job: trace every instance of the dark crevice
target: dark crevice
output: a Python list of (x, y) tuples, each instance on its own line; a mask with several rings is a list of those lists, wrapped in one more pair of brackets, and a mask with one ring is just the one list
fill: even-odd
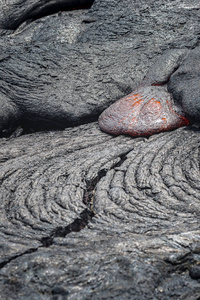
[(60, 227), (55, 228), (49, 236), (41, 239), (42, 246), (40, 246), (36, 248), (32, 248), (18, 255), (16, 255), (0, 263), (0, 269), (2, 268), (14, 260), (26, 254), (30, 254), (36, 252), (39, 248), (44, 247), (48, 247), (52, 245), (55, 237), (64, 237), (68, 234), (72, 232), (78, 232), (85, 228), (85, 227), (92, 218), (94, 215), (94, 213), (88, 209), (85, 209), (80, 215), (80, 217), (75, 219), (73, 222), (65, 227), (60, 226)]
[[(27, 21), (33, 22), (41, 18), (46, 16), (53, 15), (53, 14), (65, 11), (69, 11), (83, 9), (89, 9), (93, 3), (95, 1), (93, 0), (88, 0), (88, 2), (86, 3), (76, 5), (76, 3), (68, 4), (55, 4), (43, 10), (31, 19), (30, 19)], [(78, 4), (81, 1), (77, 1)]]
[(72, 223), (64, 227), (62, 226), (55, 228), (49, 236), (41, 239), (41, 244), (42, 242), (43, 247), (48, 247), (52, 245), (53, 243), (54, 238), (59, 237), (63, 237), (63, 238), (68, 234), (72, 232), (78, 232), (85, 228), (85, 227), (92, 218), (94, 215), (95, 214), (91, 211), (87, 209), (85, 209), (80, 215), (80, 217), (75, 219)]
[(26, 254), (30, 254), (33, 253), (37, 251), (39, 247), (37, 248), (32, 248), (20, 254), (14, 256), (6, 260), (5, 261), (0, 263), (0, 269), (1, 269), (14, 260), (20, 257), (21, 257)]
[(118, 157), (120, 157), (120, 161), (113, 166), (112, 169), (120, 167), (124, 162), (127, 158), (127, 154), (131, 151), (129, 151), (125, 153), (120, 156)]
[(59, 237), (63, 238), (68, 234), (72, 232), (79, 232), (86, 227), (89, 222), (91, 221), (95, 214), (92, 210), (92, 204), (93, 194), (97, 184), (100, 180), (100, 179), (106, 175), (107, 171), (103, 169), (98, 172), (98, 173), (95, 179), (92, 180), (88, 182), (83, 197), (83, 202), (88, 208), (85, 209), (81, 212), (79, 217), (75, 219), (72, 223), (66, 226), (61, 226), (54, 229), (50, 235), (41, 239), (42, 246), (40, 246), (36, 248), (32, 248), (18, 255), (13, 256), (13, 257), (8, 259), (1, 263), (0, 264), (0, 269), (2, 268), (14, 260), (26, 254), (30, 254), (36, 252), (39, 248), (44, 247), (49, 247), (53, 244), (54, 238)]
[(64, 237), (68, 234), (72, 232), (78, 232), (85, 228), (85, 227), (92, 218), (94, 215), (94, 213), (88, 209), (85, 209), (80, 215), (80, 217), (75, 219), (73, 222), (65, 227), (60, 226), (60, 227), (55, 228), (49, 236), (41, 239), (42, 246), (40, 246), (36, 248), (32, 248), (18, 255), (16, 255), (0, 263), (0, 269), (2, 268), (14, 260), (26, 254), (30, 254), (36, 252), (39, 248), (44, 247), (48, 247), (52, 245), (55, 237)]
[(80, 216), (77, 218), (70, 224), (64, 227), (61, 226), (54, 229), (50, 235), (41, 239), (41, 244), (42, 242), (43, 247), (48, 247), (52, 245), (53, 243), (54, 238), (59, 237), (63, 237), (63, 238), (68, 234), (72, 232), (79, 232), (83, 229), (85, 228), (95, 215), (95, 213), (92, 208), (93, 197), (96, 186), (100, 179), (106, 175), (107, 171), (103, 169), (98, 172), (98, 173), (95, 179), (91, 180), (86, 183), (86, 188), (83, 197), (83, 203), (89, 208), (87, 208), (81, 212)]
[(73, 122), (74, 121), (70, 121), (67, 125), (66, 120), (62, 122), (62, 120), (59, 120), (59, 123), (49, 119), (49, 120), (46, 119), (42, 120), (38, 118), (35, 115), (30, 117), (30, 119), (24, 119), (20, 121), (18, 127), (12, 128), (8, 130), (0, 131), (0, 138), (3, 137), (9, 138), (15, 135), (15, 133), (19, 128), (21, 131), (20, 135), (26, 135), (38, 132), (59, 131), (64, 130), (68, 128), (73, 128), (78, 126), (95, 122), (98, 120), (99, 116), (102, 112), (102, 110), (101, 110), (96, 112), (96, 113), (92, 112), (91, 115), (87, 115), (79, 118), (80, 119)]
[(107, 171), (108, 170), (103, 169), (99, 171), (97, 175), (93, 180), (89, 181), (86, 184), (86, 188), (83, 197), (83, 203), (89, 207), (89, 209), (91, 209), (93, 196), (95, 189), (95, 188), (97, 184), (100, 180), (100, 179), (106, 175)]
[[(87, 182), (86, 184), (87, 184), (83, 197), (83, 203), (88, 206), (89, 209), (92, 210), (93, 199), (94, 193), (96, 186), (101, 179), (107, 174), (107, 170), (105, 169), (101, 169), (98, 173), (96, 177), (92, 180)], [(112, 168), (113, 169), (120, 167), (124, 162), (127, 158), (127, 154), (131, 151), (129, 151), (119, 156), (120, 160), (120, 161), (113, 165)]]
[[(17, 258), (18, 258), (26, 254), (34, 253), (35, 252), (41, 247), (49, 247), (53, 244), (54, 238), (59, 237), (64, 238), (64, 237), (72, 232), (79, 232), (83, 229), (85, 228), (95, 215), (95, 213), (92, 208), (93, 204), (93, 197), (96, 186), (101, 179), (107, 174), (107, 170), (105, 169), (101, 169), (93, 180), (89, 181), (86, 184), (86, 188), (83, 197), (83, 203), (88, 207), (81, 212), (79, 217), (75, 219), (72, 223), (66, 226), (60, 226), (54, 229), (50, 235), (46, 237), (43, 237), (40, 241), (42, 244), (42, 246), (36, 248), (32, 248), (28, 250), (21, 254), (13, 256), (13, 257), (1, 263), (0, 264), (0, 268), (2, 268), (9, 263)], [(112, 168), (116, 168), (121, 166), (122, 164), (127, 158), (128, 151), (120, 156), (120, 161), (113, 166)]]
[(87, 24), (88, 24), (96, 22), (96, 19), (94, 18), (89, 17), (85, 17), (85, 19), (81, 22)]

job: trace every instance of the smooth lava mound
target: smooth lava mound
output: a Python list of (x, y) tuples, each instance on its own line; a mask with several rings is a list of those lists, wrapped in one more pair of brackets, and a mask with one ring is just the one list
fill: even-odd
[(175, 105), (169, 92), (167, 92), (164, 86), (155, 86), (151, 85), (147, 86), (141, 85), (130, 94), (119, 100), (114, 103), (101, 114), (98, 121), (101, 129), (105, 132), (116, 135), (125, 134), (133, 136), (149, 136), (156, 133), (172, 130), (189, 124), (189, 122), (181, 108)]

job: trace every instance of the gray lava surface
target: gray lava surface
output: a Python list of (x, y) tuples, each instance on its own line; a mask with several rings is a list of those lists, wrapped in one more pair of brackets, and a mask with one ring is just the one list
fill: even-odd
[[(0, 300), (116, 299), (153, 300), (177, 299), (200, 300), (200, 165), (199, 95), (200, 53), (199, 47), (200, 27), (200, 1), (190, 0), (150, 0), (146, 1), (116, 0), (74, 1), (4, 0), (0, 3), (0, 221)], [(146, 74), (165, 82), (176, 103), (182, 107), (195, 123), (170, 132), (160, 133), (147, 138), (143, 137), (113, 136), (100, 131), (97, 121), (99, 114), (112, 103), (132, 91), (141, 81)]]

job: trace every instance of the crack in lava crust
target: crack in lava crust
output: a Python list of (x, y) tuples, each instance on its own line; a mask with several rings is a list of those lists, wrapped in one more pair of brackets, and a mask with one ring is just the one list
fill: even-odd
[(175, 129), (189, 124), (188, 120), (181, 109), (175, 106), (169, 93), (166, 91), (164, 86), (142, 86), (133, 91), (132, 93), (117, 101), (105, 110), (99, 117), (99, 125), (102, 130), (108, 133), (116, 135), (125, 134), (133, 136), (149, 136), (156, 133)]

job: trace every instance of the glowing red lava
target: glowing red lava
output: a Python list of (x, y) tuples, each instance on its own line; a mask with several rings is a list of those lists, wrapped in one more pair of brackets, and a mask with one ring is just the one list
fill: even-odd
[(133, 136), (149, 136), (153, 134), (174, 129), (182, 126), (189, 125), (189, 120), (184, 115), (182, 110), (174, 105), (173, 101), (170, 95), (162, 86), (151, 85), (149, 86), (142, 86), (136, 89), (134, 92), (115, 102), (102, 113), (99, 118), (99, 125), (102, 130), (108, 133), (116, 135), (125, 134)]

